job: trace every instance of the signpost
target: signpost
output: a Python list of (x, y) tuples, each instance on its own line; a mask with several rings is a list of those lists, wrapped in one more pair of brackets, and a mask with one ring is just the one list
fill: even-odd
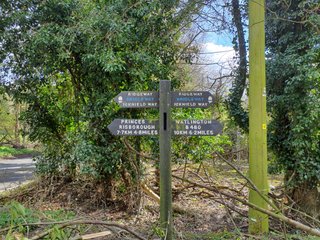
[(171, 136), (213, 136), (221, 133), (223, 127), (217, 120), (183, 120), (171, 121), (171, 107), (180, 108), (207, 108), (213, 104), (214, 100), (213, 96), (209, 92), (203, 91), (191, 91), (171, 92), (171, 82), (168, 80), (160, 80), (160, 92), (150, 91), (141, 92), (125, 91), (117, 95), (114, 99), (122, 108), (159, 108), (159, 121), (155, 120), (135, 119), (116, 119), (107, 127), (114, 136), (146, 136), (159, 135), (160, 159), (160, 223), (165, 235), (164, 239), (168, 240), (172, 240), (173, 235), (172, 230), (172, 213), (171, 158)]
[(172, 225), (172, 185), (171, 180), (172, 176), (171, 171), (171, 103), (170, 105), (171, 97), (171, 82), (167, 80), (161, 80), (160, 83), (160, 106), (159, 110), (160, 124), (160, 134), (159, 138), (160, 158), (160, 225), (164, 231), (165, 235), (165, 239), (171, 240), (173, 235), (172, 230), (173, 226)]

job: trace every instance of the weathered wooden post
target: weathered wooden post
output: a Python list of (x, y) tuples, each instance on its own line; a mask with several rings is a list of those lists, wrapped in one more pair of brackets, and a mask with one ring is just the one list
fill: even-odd
[(160, 121), (159, 137), (160, 151), (160, 222), (161, 226), (164, 231), (166, 240), (172, 240), (172, 193), (171, 178), (172, 180), (171, 171), (171, 82), (167, 80), (161, 80), (160, 83), (159, 107)]

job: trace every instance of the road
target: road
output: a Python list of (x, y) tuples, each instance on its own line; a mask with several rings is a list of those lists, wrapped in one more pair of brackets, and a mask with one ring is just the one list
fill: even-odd
[(33, 173), (35, 168), (34, 163), (31, 158), (19, 158), (15, 159), (0, 159), (0, 192), (3, 191), (16, 187), (25, 182), (32, 179), (33, 177)]

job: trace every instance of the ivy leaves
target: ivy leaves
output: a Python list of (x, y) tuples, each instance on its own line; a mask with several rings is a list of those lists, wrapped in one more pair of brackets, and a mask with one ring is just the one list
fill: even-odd
[(292, 19), (289, 21), (284, 21), (280, 19), (276, 19), (269, 16), (267, 24), (267, 46), (268, 50), (267, 73), (268, 84), (267, 88), (268, 92), (268, 108), (272, 119), (270, 123), (269, 143), (271, 148), (276, 154), (278, 164), (288, 173), (295, 172), (294, 185), (305, 181), (316, 185), (320, 178), (320, 129), (319, 125), (320, 119), (320, 90), (319, 49), (317, 46), (320, 40), (319, 34), (314, 34), (315, 27), (309, 24), (314, 17), (314, 13), (308, 8), (302, 8), (301, 6), (310, 6), (304, 1), (297, 1), (285, 10), (281, 4), (274, 2), (268, 4), (279, 16)]

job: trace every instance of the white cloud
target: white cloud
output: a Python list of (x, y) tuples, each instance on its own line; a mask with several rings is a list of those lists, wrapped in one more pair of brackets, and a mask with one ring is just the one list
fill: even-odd
[[(220, 91), (220, 94), (225, 95), (231, 85), (231, 79), (230, 75), (232, 71), (236, 65), (236, 54), (232, 46), (227, 46), (216, 44), (213, 42), (207, 42), (200, 44), (198, 58), (195, 62), (194, 68), (201, 72), (202, 77), (200, 79), (198, 74), (196, 75), (198, 87), (205, 90), (209, 89), (214, 92), (216, 91)], [(215, 81), (216, 78), (219, 81)]]
[(235, 52), (233, 48), (234, 47), (228, 46), (218, 45), (212, 42), (208, 42), (201, 45), (201, 53), (204, 53), (200, 55), (203, 55), (206, 59), (204, 60), (214, 60), (211, 62), (221, 62), (232, 61), (235, 56)]

